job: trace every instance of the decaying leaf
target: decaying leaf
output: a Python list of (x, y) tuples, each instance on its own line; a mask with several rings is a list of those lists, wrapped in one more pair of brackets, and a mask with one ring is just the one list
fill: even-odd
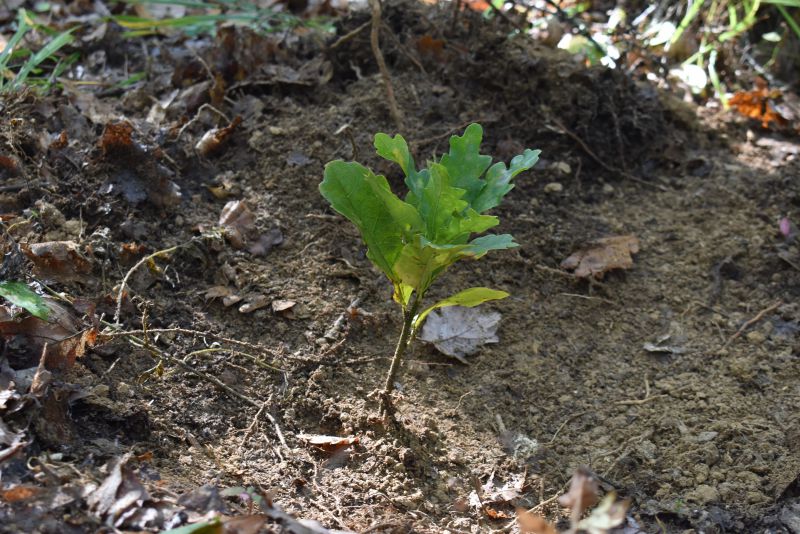
[(259, 309), (271, 304), (271, 300), (267, 297), (260, 294), (249, 296), (246, 303), (239, 307), (238, 311), (244, 314), (251, 313)]
[(314, 447), (329, 453), (333, 453), (342, 449), (359, 443), (359, 437), (344, 437), (323, 435), (303, 434), (298, 434), (297, 439), (303, 442), (307, 445)]
[(44, 302), (49, 309), (48, 321), (31, 316), (16, 320), (8, 308), (0, 305), (0, 336), (23, 336), (26, 342), (26, 350), (33, 366), (43, 353), (43, 346), (48, 344), (44, 359), (44, 366), (49, 370), (65, 370), (70, 368), (77, 358), (84, 355), (86, 347), (95, 345), (98, 332), (96, 324), (86, 329), (81, 327), (75, 312), (49, 298), (45, 298)]
[(147, 524), (159, 524), (163, 523), (162, 504), (151, 497), (147, 490), (128, 463), (132, 456), (130, 453), (111, 461), (108, 469), (109, 475), (96, 490), (88, 495), (87, 502), (91, 511), (104, 519), (108, 525), (116, 527), (128, 526), (140, 528)]
[(238, 116), (226, 127), (220, 128), (214, 128), (206, 132), (196, 144), (195, 149), (200, 156), (209, 156), (217, 152), (226, 144), (237, 127), (242, 121), (242, 117)]
[(621, 525), (625, 520), (627, 511), (630, 504), (628, 500), (617, 501), (615, 492), (609, 492), (589, 516), (581, 520), (578, 524), (578, 529), (586, 532), (589, 534), (607, 534), (614, 528)]
[(789, 120), (782, 115), (776, 108), (773, 101), (781, 96), (780, 90), (770, 90), (765, 80), (759, 77), (755, 81), (756, 88), (750, 91), (741, 91), (737, 92), (728, 100), (728, 104), (732, 107), (740, 114), (752, 119), (760, 121), (763, 128), (767, 129), (772, 122), (779, 127), (784, 127), (789, 124)]
[(43, 278), (54, 279), (61, 282), (79, 280), (92, 271), (92, 263), (82, 253), (78, 244), (72, 241), (53, 241), (33, 244), (20, 243), (20, 248), (34, 265), (34, 270), (37, 275)]
[(568, 492), (560, 496), (558, 499), (559, 504), (573, 511), (573, 517), (579, 517), (583, 514), (585, 510), (597, 503), (599, 487), (597, 480), (590, 471), (584, 468), (579, 468), (573, 475)]
[(290, 300), (274, 300), (271, 305), (273, 312), (278, 313), (283, 313), (290, 312), (297, 302)]
[(554, 525), (549, 522), (543, 517), (532, 513), (522, 508), (517, 508), (517, 521), (521, 534), (558, 534), (558, 532)]
[(22, 484), (0, 491), (0, 499), (8, 503), (12, 503), (27, 500), (37, 495), (43, 491), (42, 487)]
[(593, 277), (600, 280), (607, 272), (617, 269), (630, 269), (633, 265), (632, 254), (639, 252), (639, 239), (633, 235), (625, 235), (623, 236), (615, 236), (598, 239), (588, 243), (561, 262), (561, 267), (566, 270), (574, 271), (574, 275), (579, 278), (588, 278)]
[(225, 235), (231, 243), (233, 247), (238, 249), (243, 247), (247, 237), (255, 228), (255, 216), (244, 201), (237, 200), (226, 203), (220, 214), (219, 221), (219, 225), (225, 229)]
[(260, 236), (248, 247), (248, 251), (254, 256), (266, 256), (274, 247), (283, 243), (284, 238), (280, 229), (276, 227), (269, 230)]
[(457, 359), (463, 363), (468, 364), (466, 357), (476, 352), (481, 345), (489, 343), (497, 343), (500, 339), (495, 335), (502, 315), (496, 312), (486, 312), (479, 309), (459, 306), (451, 306), (431, 312), (428, 316), (419, 338), (433, 344), (441, 352)]

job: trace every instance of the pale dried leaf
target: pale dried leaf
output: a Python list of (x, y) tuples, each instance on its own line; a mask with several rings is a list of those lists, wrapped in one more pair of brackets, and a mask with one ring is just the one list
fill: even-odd
[(431, 312), (426, 320), (419, 339), (432, 343), (440, 352), (458, 359), (463, 363), (468, 364), (465, 357), (475, 353), (481, 345), (489, 343), (497, 343), (500, 339), (495, 335), (502, 315), (496, 312), (484, 312), (479, 309), (456, 306), (451, 306)]
[(574, 271), (574, 275), (579, 278), (602, 278), (606, 272), (617, 269), (630, 269), (633, 265), (632, 254), (639, 252), (639, 239), (633, 235), (626, 235), (601, 238), (589, 243), (562, 261), (561, 265), (563, 269)]
[(558, 502), (563, 506), (577, 511), (578, 516), (582, 515), (584, 511), (594, 504), (598, 502), (598, 492), (599, 488), (597, 480), (589, 471), (584, 468), (579, 468), (572, 477), (570, 487), (567, 493), (559, 497)]
[(517, 522), (520, 529), (520, 533), (525, 534), (558, 534), (558, 532), (553, 524), (549, 523), (544, 517), (532, 513), (522, 508), (517, 508)]
[(592, 512), (589, 516), (580, 521), (577, 528), (585, 531), (589, 534), (608, 534), (614, 528), (622, 524), (625, 520), (627, 511), (630, 503), (627, 500), (617, 501), (615, 492), (610, 492)]

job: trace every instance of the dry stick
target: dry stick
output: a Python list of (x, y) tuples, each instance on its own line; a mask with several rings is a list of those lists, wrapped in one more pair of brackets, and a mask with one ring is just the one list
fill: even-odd
[(662, 185), (650, 183), (635, 176), (625, 171), (616, 168), (606, 163), (590, 149), (586, 143), (578, 136), (565, 127), (560, 121), (550, 117), (549, 120), (555, 124), (561, 132), (571, 138), (596, 162), (607, 171), (618, 174), (626, 178), (639, 184), (658, 189), (662, 191), (667, 191), (668, 189)]
[(149, 255), (144, 257), (138, 262), (127, 272), (120, 285), (116, 301), (116, 308), (114, 318), (115, 325), (119, 325), (119, 320), (121, 312), (122, 301), (126, 285), (131, 275), (141, 266), (147, 262), (159, 256), (168, 254), (194, 241), (195, 237), (188, 242), (165, 249), (157, 251)]
[(338, 39), (331, 45), (328, 48), (328, 50), (333, 50), (350, 40), (356, 36), (367, 27), (371, 24), (371, 21), (367, 21), (353, 30), (342, 36)]
[(736, 339), (741, 336), (744, 331), (751, 326), (756, 323), (763, 319), (765, 315), (777, 309), (781, 304), (782, 306), (782, 301), (778, 301), (762, 310), (754, 317), (746, 322), (739, 328), (737, 332), (728, 339), (722, 347), (725, 348)]
[(371, 48), (380, 72), (387, 96), (387, 101), (389, 108), (390, 114), (398, 130), (402, 130), (402, 117), (397, 104), (389, 72), (379, 45), (379, 34), (381, 23), (381, 9), (380, 0), (369, 0), (372, 14), (370, 40)]

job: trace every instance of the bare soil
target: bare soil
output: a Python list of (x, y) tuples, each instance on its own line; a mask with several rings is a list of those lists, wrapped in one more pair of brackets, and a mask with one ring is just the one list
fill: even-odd
[[(64, 214), (15, 230), (15, 240), (33, 242), (66, 239), (93, 246), (93, 271), (74, 282), (50, 284), (67, 295), (95, 300), (110, 321), (119, 284), (134, 262), (120, 252), (122, 243), (143, 244), (145, 254), (185, 244), (132, 275), (120, 322), (129, 330), (179, 327), (208, 335), (173, 332), (149, 337), (170, 358), (161, 361), (119, 336), (92, 349), (60, 380), (78, 390), (57, 433), (42, 412), (10, 422), (27, 425), (32, 443), (23, 454), (4, 463), (4, 480), (30, 481), (29, 459), (55, 453), (86, 477), (102, 481), (101, 465), (130, 451), (141, 458), (138, 474), (166, 494), (179, 495), (203, 485), (259, 485), (288, 512), (333, 528), (364, 532), (514, 532), (514, 506), (536, 507), (554, 520), (562, 514), (552, 498), (564, 490), (575, 467), (589, 466), (603, 486), (633, 500), (627, 532), (800, 532), (800, 248), (777, 231), (781, 216), (800, 217), (798, 141), (716, 111), (687, 105), (660, 90), (604, 68), (584, 68), (569, 56), (513, 36), (505, 26), (465, 14), (451, 27), (452, 12), (388, 5), (383, 46), (405, 122), (402, 131), (420, 161), (446, 150), (448, 137), (473, 121), (484, 124), (485, 152), (505, 161), (525, 147), (542, 149), (540, 164), (522, 176), (497, 215), (522, 247), (456, 266), (440, 281), (437, 296), (477, 284), (505, 290), (513, 296), (486, 307), (501, 312), (500, 343), (486, 346), (464, 366), (418, 341), (402, 372), (396, 425), (383, 423), (373, 391), (381, 387), (401, 322), (388, 284), (369, 263), (354, 227), (329, 209), (317, 190), (326, 161), (354, 156), (400, 186), (400, 172), (374, 156), (370, 141), (375, 132), (395, 133), (365, 30), (335, 48), (309, 36), (270, 51), (269, 65), (291, 68), (296, 76), (231, 79), (221, 111), (244, 119), (218, 154), (200, 158), (191, 148), (206, 130), (225, 121), (206, 109), (176, 138), (178, 119), (146, 120), (151, 104), (187, 82), (169, 77), (193, 61), (185, 42), (168, 41), (145, 86), (95, 98), (115, 121), (125, 116), (143, 144), (160, 149), (165, 172), (135, 160), (122, 162), (97, 144), (105, 128), (70, 91), (43, 99), (26, 98), (4, 108), (4, 140), (23, 162), (21, 188), (0, 191), (0, 212), (21, 213), (42, 199)], [(560, 272), (559, 263), (582, 244), (601, 236), (635, 234), (642, 243), (633, 268), (591, 285)], [(244, 200), (262, 233), (278, 228), (284, 241), (263, 256), (235, 248), (229, 240), (197, 237), (215, 226), (228, 200)], [(7, 506), (1, 532), (95, 531), (101, 521), (75, 504), (44, 521), (23, 505)], [(490, 504), (493, 514), (469, 505), (468, 495), (491, 480), (497, 487), (523, 479), (514, 498)], [(302, 433), (358, 437), (358, 444), (332, 456), (303, 443)], [(214, 350), (219, 336), (269, 347), (259, 366), (237, 352)], [(287, 313), (267, 307), (241, 314), (237, 308), (257, 298), (297, 302)], [(69, 130), (69, 147), (58, 152), (43, 150), (36, 140)], [(220, 43), (208, 42), (197, 51), (212, 69), (221, 68)], [(230, 307), (207, 292), (220, 285), (244, 300)], [(361, 26), (369, 15), (356, 13), (340, 22), (340, 36)], [(441, 52), (416, 47), (425, 34), (446, 40)], [(181, 187), (179, 203), (164, 201), (167, 179)], [(138, 47), (118, 41), (132, 63), (144, 60)], [(218, 199), (207, 186), (224, 184), (231, 196)], [(187, 370), (188, 366), (217, 378), (227, 390)]]

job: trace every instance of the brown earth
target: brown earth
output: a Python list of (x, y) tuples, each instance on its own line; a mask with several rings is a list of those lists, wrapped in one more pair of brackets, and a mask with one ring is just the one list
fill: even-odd
[[(450, 13), (388, 6), (383, 46), (405, 118), (403, 132), (419, 162), (446, 150), (448, 136), (481, 121), (487, 134), (483, 151), (505, 161), (525, 147), (542, 149), (540, 164), (522, 175), (497, 215), (522, 247), (458, 265), (440, 280), (435, 297), (478, 284), (505, 290), (513, 296), (484, 308), (501, 312), (500, 343), (486, 346), (464, 366), (417, 341), (402, 374), (396, 427), (379, 420), (374, 392), (382, 383), (401, 322), (388, 284), (367, 260), (355, 228), (331, 211), (317, 189), (325, 162), (354, 156), (400, 186), (400, 171), (377, 159), (370, 145), (374, 132), (395, 133), (365, 31), (324, 54), (332, 69), (328, 80), (319, 41), (309, 38), (275, 52), (275, 64), (318, 69), (308, 82), (237, 83), (217, 107), (244, 120), (217, 156), (198, 157), (190, 148), (219, 117), (203, 111), (178, 139), (144, 120), (152, 103), (140, 93), (162, 98), (172, 87), (152, 87), (97, 99), (131, 121), (139, 138), (164, 150), (166, 171), (125, 162), (95, 146), (104, 126), (67, 95), (4, 108), (25, 120), (13, 132), (6, 121), (5, 140), (22, 154), (26, 177), (40, 181), (0, 193), (1, 211), (19, 213), (43, 199), (63, 214), (16, 230), (17, 241), (69, 239), (92, 244), (94, 271), (79, 281), (51, 286), (68, 294), (97, 300), (110, 321), (117, 286), (133, 264), (118, 253), (121, 243), (140, 243), (148, 253), (191, 243), (135, 272), (121, 320), (129, 329), (181, 327), (210, 334), (203, 336), (177, 332), (153, 336), (150, 342), (168, 356), (161, 369), (147, 348), (134, 348), (121, 336), (92, 350), (62, 379), (86, 392), (71, 403), (65, 431), (56, 434), (46, 418), (31, 427), (30, 457), (57, 452), (87, 476), (102, 480), (99, 466), (127, 452), (148, 456), (140, 468), (166, 493), (180, 494), (205, 484), (262, 486), (290, 513), (335, 528), (364, 532), (514, 532), (513, 506), (536, 507), (553, 519), (561, 515), (553, 497), (563, 491), (574, 469), (585, 464), (611, 489), (633, 501), (627, 532), (800, 532), (800, 366), (800, 249), (777, 231), (780, 217), (800, 215), (799, 144), (729, 117), (684, 105), (673, 97), (617, 72), (578, 65), (571, 57), (508, 35), (508, 28), (465, 15), (450, 29)], [(641, 243), (633, 268), (591, 285), (559, 272), (559, 263), (588, 240), (634, 233)], [(233, 248), (229, 240), (197, 237), (211, 230), (227, 200), (244, 200), (262, 233), (277, 227), (285, 240), (264, 256)], [(28, 523), (21, 507), (2, 531), (92, 531), (97, 522), (75, 507), (52, 525)], [(513, 498), (489, 504), (499, 520), (467, 503), (470, 492), (492, 480), (495, 487), (523, 480)], [(216, 335), (269, 347), (269, 369), (229, 350), (215, 350)], [(358, 444), (332, 457), (303, 443), (301, 433), (359, 437)], [(38, 148), (34, 139), (69, 129), (71, 144), (59, 158)], [(266, 306), (246, 315), (236, 308), (258, 297), (297, 302), (287, 313)], [(206, 292), (221, 285), (245, 299), (229, 308)], [(446, 40), (442, 53), (416, 48), (424, 34)], [(369, 16), (357, 13), (341, 22), (340, 36), (360, 26)], [(186, 371), (175, 359), (221, 381), (229, 391)], [(175, 63), (156, 64), (152, 79), (168, 80)], [(225, 182), (232, 196), (219, 200), (205, 185)], [(182, 189), (180, 203), (168, 205), (168, 178)], [(25, 459), (16, 459), (9, 471), (24, 481)], [(358, 298), (356, 314), (346, 310)]]

